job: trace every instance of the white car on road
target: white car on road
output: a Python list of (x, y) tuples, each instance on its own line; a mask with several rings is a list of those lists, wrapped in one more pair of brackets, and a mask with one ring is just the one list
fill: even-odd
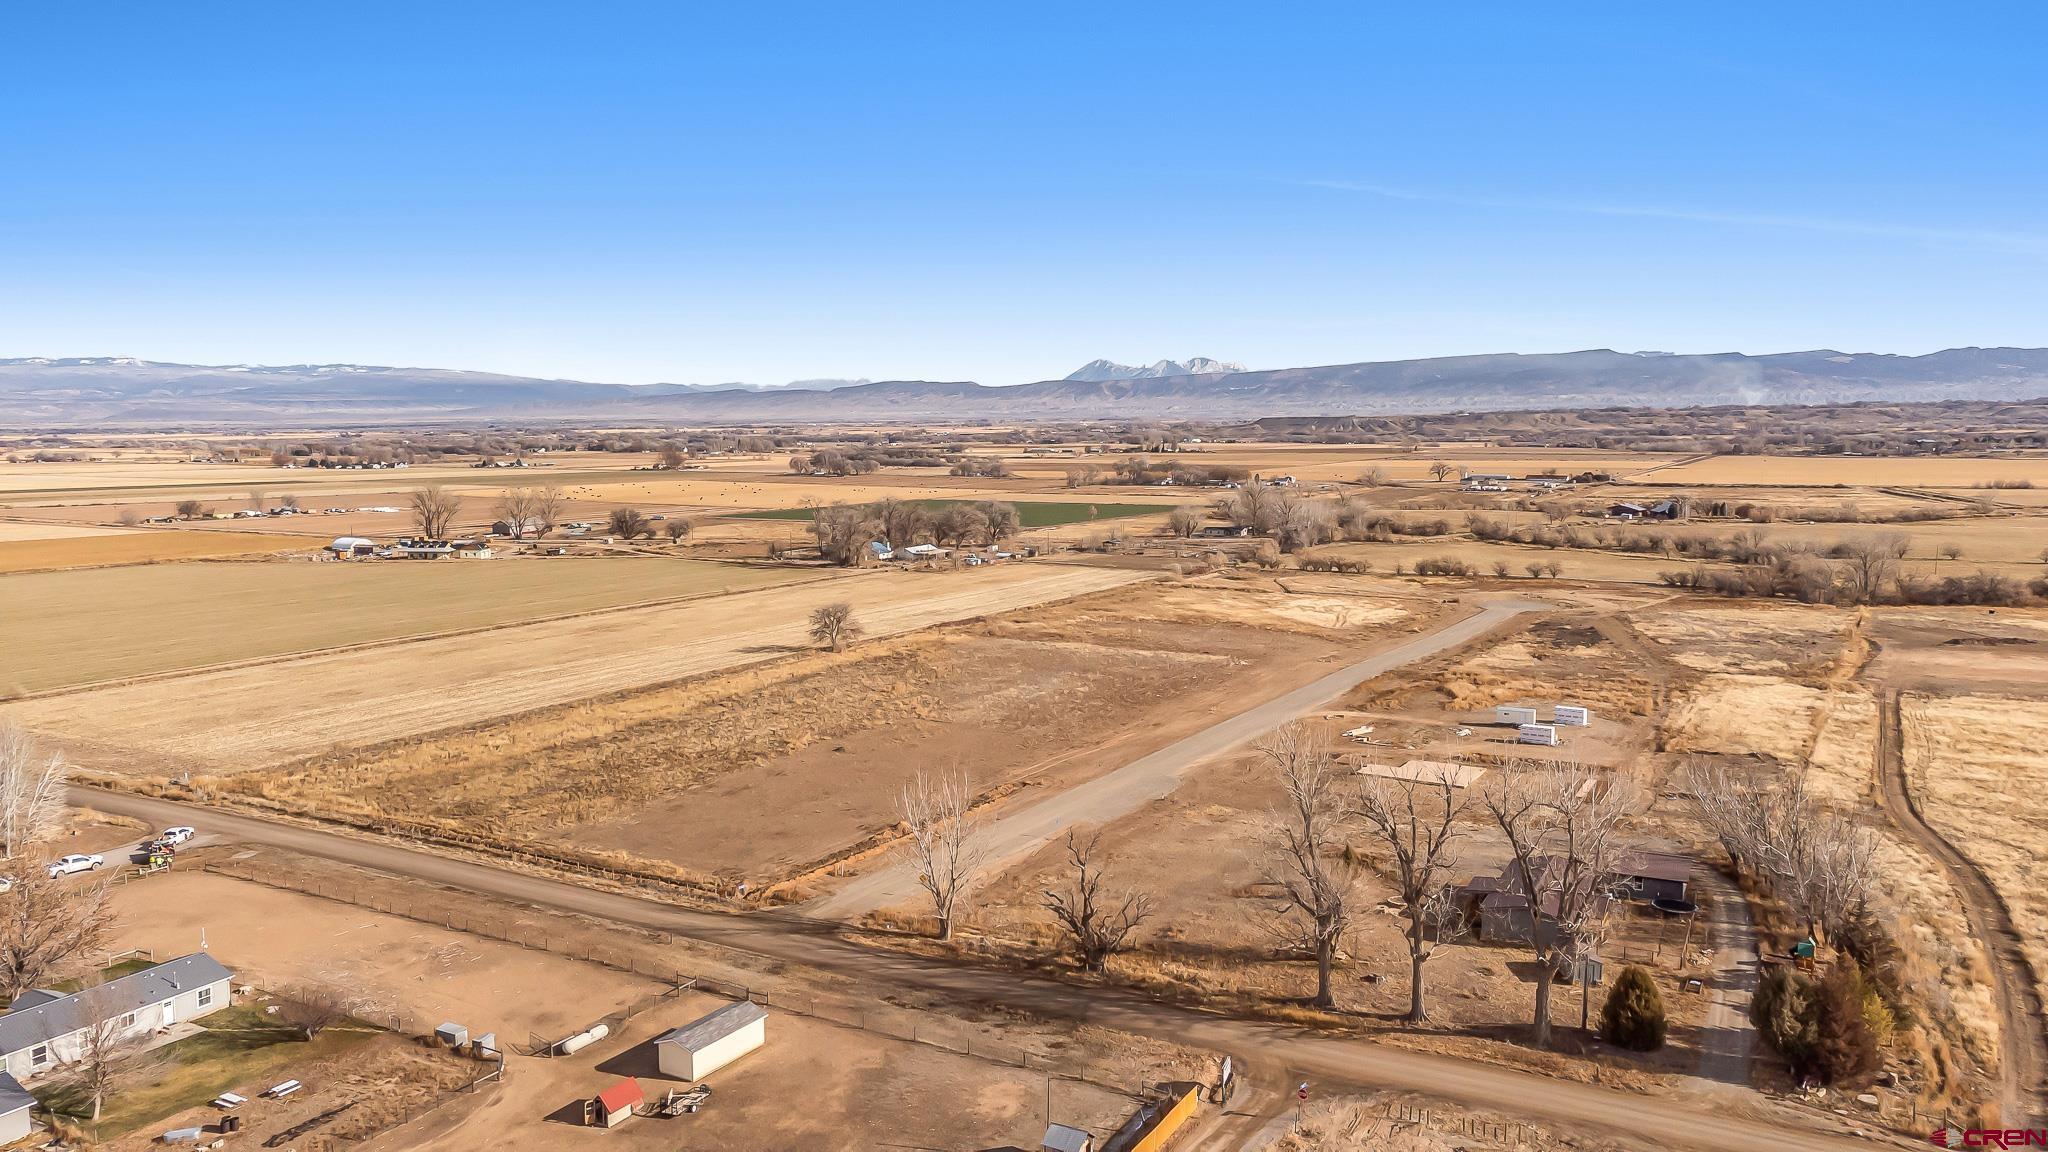
[(195, 829), (189, 826), (178, 826), (165, 829), (158, 838), (174, 845), (184, 844), (195, 836)]
[(62, 857), (54, 861), (48, 866), (49, 876), (54, 879), (80, 872), (95, 870), (104, 865), (104, 858), (98, 854), (86, 855), (74, 854)]

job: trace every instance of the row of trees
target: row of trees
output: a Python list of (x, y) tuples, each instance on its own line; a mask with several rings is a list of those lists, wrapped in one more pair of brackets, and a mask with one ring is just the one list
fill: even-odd
[(922, 543), (959, 546), (993, 544), (1014, 535), (1020, 529), (1021, 518), (1014, 504), (996, 501), (944, 504), (935, 508), (919, 502), (889, 499), (862, 505), (836, 504), (814, 510), (811, 528), (822, 557), (833, 563), (848, 566), (864, 562), (869, 541), (884, 541), (892, 550)]
[[(1410, 967), (1408, 1021), (1427, 1019), (1426, 968), (1444, 931), (1459, 931), (1450, 892), (1467, 823), (1475, 814), (1501, 831), (1515, 862), (1509, 873), (1531, 909), (1543, 909), (1554, 930), (1531, 932), (1537, 978), (1534, 1035), (1539, 1046), (1549, 1044), (1551, 988), (1557, 975), (1574, 971), (1604, 937), (1609, 890), (1620, 873), (1620, 827), (1641, 808), (1642, 794), (1629, 776), (1600, 776), (1579, 765), (1521, 764), (1491, 775), (1488, 787), (1474, 795), (1445, 774), (1410, 780), (1372, 779), (1358, 786), (1356, 775), (1341, 769), (1320, 731), (1297, 722), (1261, 741), (1259, 751), (1285, 798), (1267, 822), (1264, 879), (1281, 897), (1281, 913), (1271, 925), (1280, 954), (1312, 956), (1317, 974), (1312, 1006), (1332, 1008), (1340, 944), (1362, 902), (1365, 857), (1351, 849), (1354, 837), (1367, 839), (1404, 920)], [(988, 853), (983, 829), (973, 814), (974, 789), (963, 775), (920, 777), (905, 789), (900, 803), (906, 860), (931, 902), (941, 939), (950, 939), (974, 877)], [(1112, 885), (1102, 861), (1101, 836), (1068, 833), (1064, 885), (1045, 889), (1040, 904), (1054, 917), (1069, 955), (1086, 971), (1100, 971), (1154, 912), (1149, 896)], [(1662, 1043), (1662, 1005), (1631, 980), (1613, 1026), (1633, 1044)]]

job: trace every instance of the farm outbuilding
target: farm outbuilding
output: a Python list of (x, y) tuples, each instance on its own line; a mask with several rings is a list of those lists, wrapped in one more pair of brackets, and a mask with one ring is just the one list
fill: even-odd
[(1618, 861), (1616, 870), (1624, 879), (1618, 890), (1632, 899), (1685, 901), (1689, 899), (1689, 884), (1694, 862), (1689, 857), (1653, 851), (1631, 852)]
[(371, 555), (375, 552), (377, 546), (374, 542), (366, 538), (351, 536), (343, 536), (335, 539), (327, 546), (327, 550), (340, 557), (349, 558)]
[(690, 1081), (700, 1080), (765, 1043), (766, 1008), (751, 1002), (739, 1002), (715, 1011), (687, 1025), (664, 1034), (656, 1039), (657, 1065), (663, 1074)]
[(598, 1126), (609, 1128), (615, 1127), (634, 1115), (634, 1110), (645, 1102), (644, 1092), (637, 1080), (628, 1079), (617, 1082), (595, 1096), (595, 1119)]

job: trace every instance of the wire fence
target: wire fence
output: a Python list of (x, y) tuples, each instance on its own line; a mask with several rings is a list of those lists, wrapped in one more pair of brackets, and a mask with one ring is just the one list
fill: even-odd
[[(667, 987), (599, 1020), (614, 1036), (636, 1017), (693, 990), (735, 1001), (744, 1000), (831, 1024), (1071, 1082), (1084, 1083), (1134, 1099), (1148, 1099), (1159, 1085), (1140, 1077), (1127, 1081), (1069, 1067), (1072, 1057), (1049, 1056), (1017, 1043), (985, 1035), (966, 1021), (870, 999), (757, 989), (712, 977), (688, 975), (628, 947), (573, 940), (542, 925), (519, 924), (511, 914), (421, 907), (422, 903), (373, 884), (291, 876), (220, 860), (206, 865), (207, 872), (345, 904), (449, 930), (471, 934), (660, 981)], [(434, 1025), (395, 1010), (357, 1013), (361, 1018), (407, 1034), (426, 1034)], [(546, 1057), (557, 1050), (562, 1039), (533, 1035), (515, 1049), (523, 1056)], [(673, 935), (621, 927), (618, 932), (639, 938), (643, 944), (673, 946)]]

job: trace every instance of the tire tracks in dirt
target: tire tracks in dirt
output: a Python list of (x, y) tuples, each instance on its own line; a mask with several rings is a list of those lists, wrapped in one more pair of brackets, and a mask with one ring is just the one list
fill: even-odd
[(2043, 1007), (2036, 976), (2008, 907), (1981, 870), (1924, 819), (1906, 776), (1899, 697), (1895, 689), (1885, 688), (1879, 692), (1879, 728), (1876, 754), (1880, 805), (1895, 825), (1942, 866), (1962, 902), (1971, 929), (1985, 945), (1993, 976), (1993, 992), (2001, 1012), (2001, 1113), (2006, 1126), (2048, 1125), (2048, 1106), (2044, 1106), (2044, 1075), (2048, 1075), (2048, 1034), (2043, 1031)]

